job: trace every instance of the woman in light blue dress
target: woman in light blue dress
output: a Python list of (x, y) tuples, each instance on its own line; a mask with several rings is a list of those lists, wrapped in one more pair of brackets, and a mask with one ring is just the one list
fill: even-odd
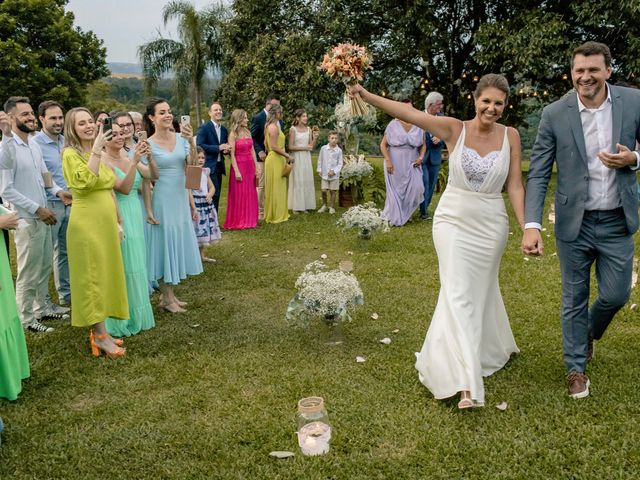
[(152, 202), (153, 215), (158, 224), (149, 226), (147, 245), (149, 281), (158, 280), (162, 296), (161, 307), (172, 313), (183, 312), (186, 305), (175, 296), (174, 287), (189, 275), (196, 275), (202, 273), (203, 269), (193, 225), (186, 186), (185, 169), (186, 164), (195, 165), (197, 161), (197, 154), (191, 126), (187, 124), (182, 125), (181, 134), (176, 134), (172, 127), (173, 117), (168, 101), (161, 99), (152, 99), (148, 105), (144, 117), (145, 129), (148, 133), (152, 156), (158, 165), (159, 177), (155, 184)]

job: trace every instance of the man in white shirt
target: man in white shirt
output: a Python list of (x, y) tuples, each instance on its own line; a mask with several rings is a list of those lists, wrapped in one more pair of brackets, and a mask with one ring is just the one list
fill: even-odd
[(11, 121), (10, 126), (5, 122), (1, 124), (3, 137), (0, 147), (0, 178), (0, 196), (14, 206), (20, 218), (19, 223), (14, 235), (17, 257), (16, 298), (24, 329), (36, 332), (49, 332), (54, 329), (41, 324), (37, 319), (47, 316), (46, 298), (48, 290), (49, 277), (52, 267), (52, 243), (50, 226), (57, 222), (55, 215), (47, 206), (46, 191), (59, 196), (63, 194), (62, 190), (55, 184), (46, 168), (40, 149), (30, 134), (36, 130), (36, 119), (28, 99), (24, 97), (11, 97), (4, 103), (4, 109)]
[[(563, 348), (569, 394), (573, 398), (588, 397), (590, 381), (585, 373), (587, 364), (593, 356), (593, 341), (600, 339), (617, 311), (627, 302), (630, 292), (634, 247), (632, 235), (638, 228), (638, 214), (636, 184), (636, 171), (640, 162), (640, 152), (633, 151), (640, 136), (640, 91), (608, 85), (607, 81), (612, 72), (610, 51), (605, 44), (589, 41), (574, 50), (571, 65), (574, 91), (543, 110), (536, 141), (533, 147), (526, 191), (525, 214), (525, 230), (522, 247), (525, 254), (540, 255), (544, 251), (540, 232), (545, 196), (555, 159), (557, 167), (557, 185), (555, 198), (556, 216), (555, 234), (562, 277), (562, 310)], [(598, 296), (589, 309), (590, 273), (595, 262), (598, 287)]]

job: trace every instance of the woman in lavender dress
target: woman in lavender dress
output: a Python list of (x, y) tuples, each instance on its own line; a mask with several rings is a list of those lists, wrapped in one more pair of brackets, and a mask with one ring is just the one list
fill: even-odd
[(381, 150), (385, 160), (386, 199), (382, 217), (388, 220), (391, 226), (401, 226), (405, 224), (423, 200), (424, 194), (424, 186), (422, 180), (421, 162), (425, 152), (424, 130), (403, 121), (395, 119), (390, 122), (385, 131), (381, 144)]

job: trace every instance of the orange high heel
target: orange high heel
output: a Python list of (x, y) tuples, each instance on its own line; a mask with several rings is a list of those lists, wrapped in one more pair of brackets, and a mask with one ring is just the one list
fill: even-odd
[(91, 352), (94, 357), (99, 357), (103, 353), (110, 358), (118, 358), (123, 357), (126, 353), (126, 349), (117, 346), (113, 352), (109, 352), (105, 350), (96, 344), (95, 340), (102, 340), (106, 339), (108, 335), (106, 333), (101, 335), (95, 334), (91, 330), (90, 338), (91, 348)]
[[(122, 339), (111, 337), (116, 345), (119, 346), (123, 346), (124, 344), (124, 340)], [(94, 335), (92, 330), (90, 330), (90, 340), (93, 344), (94, 342)]]

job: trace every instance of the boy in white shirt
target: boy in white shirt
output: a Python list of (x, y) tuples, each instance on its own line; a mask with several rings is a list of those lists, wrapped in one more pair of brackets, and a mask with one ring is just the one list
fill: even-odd
[[(328, 210), (331, 215), (335, 213), (336, 202), (339, 185), (339, 175), (343, 165), (343, 154), (341, 149), (338, 145), (339, 136), (336, 131), (330, 131), (328, 137), (328, 144), (321, 147), (317, 164), (317, 171), (321, 177), (322, 207), (317, 211), (321, 214)], [(327, 209), (327, 199), (329, 199), (329, 206)]]

